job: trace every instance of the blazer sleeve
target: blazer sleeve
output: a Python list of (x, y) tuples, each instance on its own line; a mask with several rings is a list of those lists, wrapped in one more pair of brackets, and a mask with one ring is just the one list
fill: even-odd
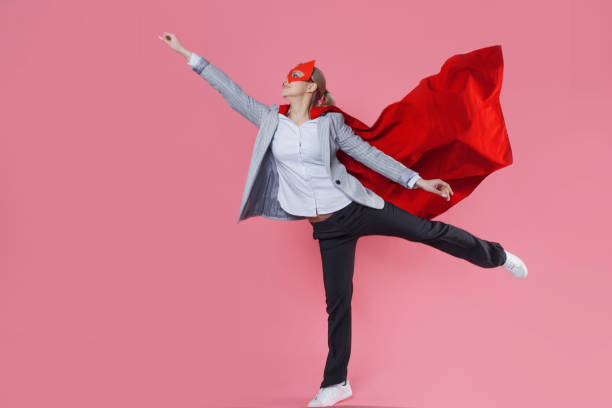
[(352, 128), (345, 123), (344, 117), (341, 113), (336, 112), (331, 113), (336, 132), (336, 140), (340, 148), (350, 156), (364, 164), (373, 170), (409, 189), (417, 188), (415, 185), (416, 181), (421, 178), (419, 173), (407, 167), (397, 160), (378, 149), (359, 136), (354, 133)]
[(192, 70), (198, 74), (220, 93), (229, 105), (232, 108), (258, 127), (260, 127), (263, 115), (270, 110), (270, 107), (256, 100), (244, 92), (241, 87), (230, 78), (227, 74), (203, 57), (193, 53), (188, 63), (192, 68)]

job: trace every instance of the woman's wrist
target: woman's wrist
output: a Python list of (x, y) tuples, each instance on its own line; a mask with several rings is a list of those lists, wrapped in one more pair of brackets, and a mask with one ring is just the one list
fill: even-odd
[(192, 52), (184, 48), (179, 49), (181, 50), (177, 50), (178, 52), (186, 58), (186, 60), (189, 60), (191, 57)]

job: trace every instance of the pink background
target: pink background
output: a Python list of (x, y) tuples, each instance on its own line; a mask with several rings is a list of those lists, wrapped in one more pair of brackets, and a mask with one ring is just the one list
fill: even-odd
[(604, 1), (288, 1), (22, 2), (7, 0), (0, 2), (0, 30), (2, 34), (0, 164), (0, 407), (304, 407), (319, 389), (327, 350), (325, 301), (318, 245), (307, 222), (280, 222), (259, 217), (236, 224), (256, 128), (228, 107), (223, 98), (156, 37), (166, 31), (175, 33), (184, 45), (224, 70), (250, 94), (266, 104), (287, 102), (280, 96), (282, 76), (298, 62), (316, 58), (340, 107), (370, 125), (384, 107), (408, 93), (422, 77), (436, 73), (449, 56), (501, 43), (505, 62), (501, 101), (516, 162), (488, 177), (469, 198), (438, 218), (500, 243), (527, 262), (529, 279), (517, 280), (502, 268), (484, 269), (421, 244), (380, 236), (362, 238), (358, 243), (353, 304), (353, 348), (348, 371), (355, 396), (340, 405), (415, 407), (606, 407), (612, 404), (609, 386), (612, 364), (610, 275), (610, 211), (611, 5)]

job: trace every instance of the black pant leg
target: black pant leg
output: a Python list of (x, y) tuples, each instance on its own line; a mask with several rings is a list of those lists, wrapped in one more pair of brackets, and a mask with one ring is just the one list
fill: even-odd
[(382, 210), (360, 205), (342, 220), (343, 227), (356, 236), (375, 235), (384, 235), (400, 237), (412, 241), (426, 244), (456, 257), (464, 259), (471, 263), (484, 268), (492, 268), (505, 264), (506, 255), (501, 244), (497, 242), (489, 241), (480, 238), (459, 227), (440, 221), (434, 221), (419, 217), (385, 200), (385, 204)]
[(351, 305), (353, 290), (353, 279), (356, 244), (358, 238), (347, 234), (343, 230), (336, 229), (332, 219), (328, 224), (327, 220), (313, 224), (315, 239), (318, 239), (322, 263), (326, 302), (326, 311), (328, 315), (328, 353), (324, 371), (323, 380), (320, 386), (324, 387), (342, 382), (347, 378), (347, 372), (351, 351), (351, 340), (352, 322)]

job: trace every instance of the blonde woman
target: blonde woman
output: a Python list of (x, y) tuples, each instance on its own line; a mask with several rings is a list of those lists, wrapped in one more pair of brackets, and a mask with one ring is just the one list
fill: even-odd
[(466, 231), (447, 223), (421, 218), (383, 199), (350, 174), (335, 155), (340, 150), (406, 189), (422, 189), (449, 201), (454, 193), (449, 184), (439, 179), (425, 180), (418, 173), (371, 145), (353, 132), (339, 112), (329, 109), (334, 103), (321, 70), (310, 61), (296, 65), (282, 81), (282, 95), (290, 104), (268, 106), (247, 95), (231, 78), (205, 58), (187, 50), (173, 34), (165, 32), (159, 38), (173, 50), (184, 56), (192, 69), (217, 90), (230, 106), (258, 128), (242, 200), (238, 222), (250, 217), (259, 216), (277, 220), (308, 220), (313, 229), (313, 238), (319, 241), (328, 316), (328, 353), (321, 384), (309, 407), (330, 406), (351, 396), (352, 390), (346, 374), (351, 350), (351, 304), (356, 243), (359, 237), (369, 235), (387, 235), (423, 243), (484, 268), (503, 266), (517, 278), (527, 277), (527, 268), (519, 258), (508, 252), (498, 243), (481, 239)]

